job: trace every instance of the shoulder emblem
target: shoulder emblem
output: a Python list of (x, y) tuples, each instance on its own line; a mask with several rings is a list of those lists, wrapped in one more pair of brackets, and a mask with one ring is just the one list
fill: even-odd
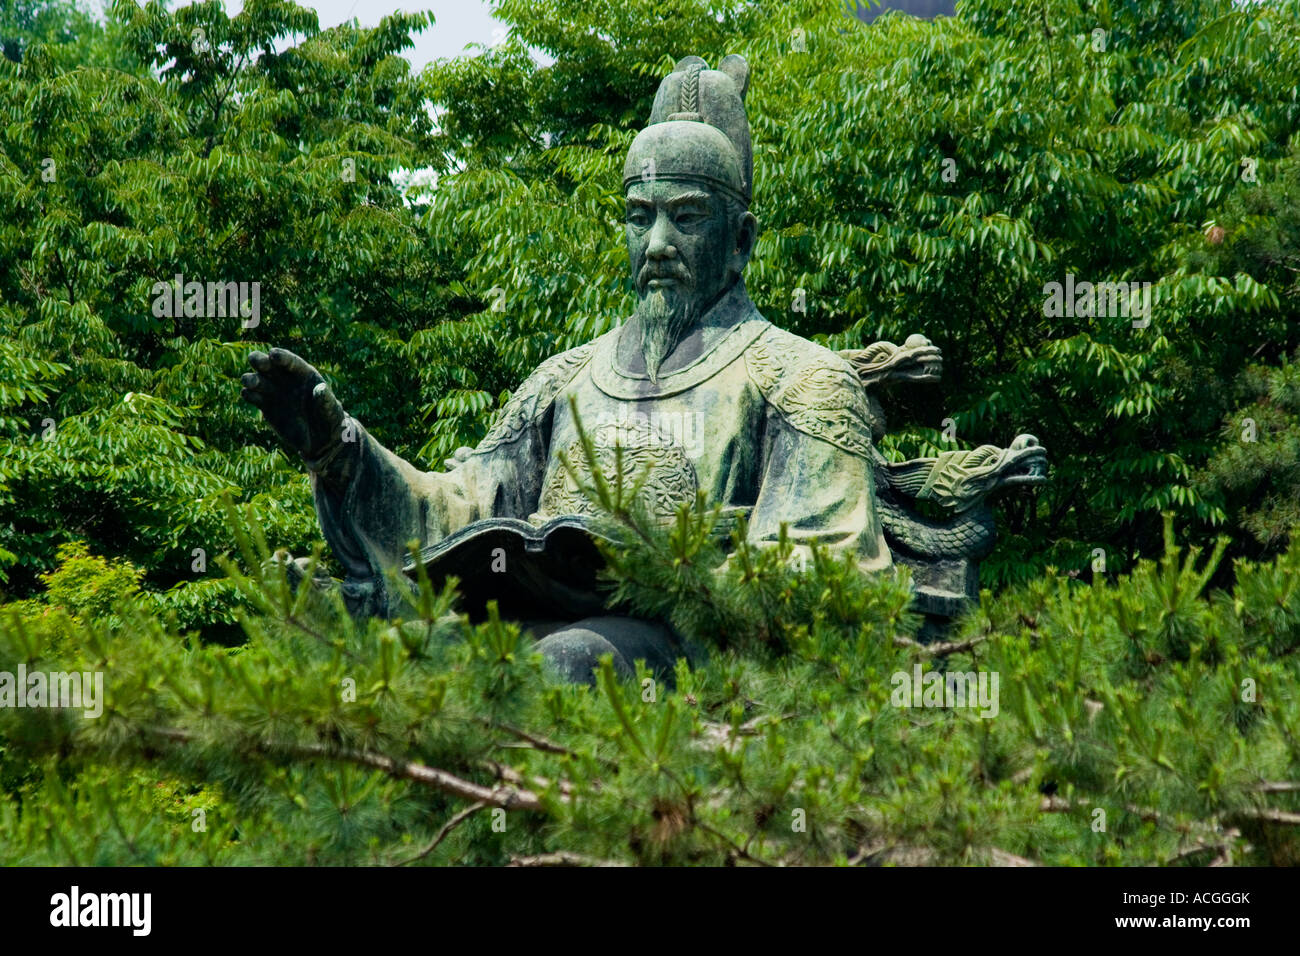
[(746, 367), (750, 377), (768, 402), (778, 410), (791, 427), (805, 434), (831, 443), (851, 454), (870, 459), (872, 455), (870, 416), (865, 392), (856, 374), (847, 362), (834, 353), (805, 339), (773, 327), (750, 346), (745, 353)]
[(475, 453), (487, 452), (518, 439), (529, 425), (541, 417), (562, 390), (590, 360), (595, 345), (594, 341), (546, 359), (519, 387), (503, 407), (499, 416), (484, 438), (474, 450)]

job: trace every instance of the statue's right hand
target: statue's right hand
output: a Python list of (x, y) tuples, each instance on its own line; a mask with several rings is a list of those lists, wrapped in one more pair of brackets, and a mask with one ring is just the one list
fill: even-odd
[(285, 443), (307, 459), (318, 458), (340, 436), (346, 413), (319, 371), (295, 354), (275, 347), (269, 354), (255, 351), (249, 355), (249, 364), (255, 371), (242, 375), (241, 397), (260, 409), (266, 421)]

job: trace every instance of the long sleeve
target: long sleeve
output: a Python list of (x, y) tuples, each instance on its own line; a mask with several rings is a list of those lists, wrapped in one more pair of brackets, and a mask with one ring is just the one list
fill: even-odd
[(758, 492), (750, 519), (749, 540), (756, 543), (777, 541), (783, 522), (796, 546), (806, 549), (814, 540), (838, 553), (850, 553), (864, 571), (873, 572), (890, 567), (893, 559), (885, 541), (876, 500), (872, 458), (870, 418), (866, 395), (854, 371), (837, 354), (773, 327), (744, 353), (748, 372), (767, 404)]
[(481, 518), (491, 516), (526, 517), (535, 507), (544, 461), (544, 442), (536, 426), (518, 440), (475, 455), (450, 472), (422, 472), (387, 449), (357, 424), (355, 449), (351, 451), (350, 480), (337, 482), (332, 475), (312, 472), (314, 499), (322, 532), (346, 571), (343, 594), (354, 613), (386, 613), (388, 604), (384, 573), (401, 565), (412, 541), (422, 548)]
[(325, 460), (310, 463), (315, 504), (323, 534), (346, 571), (342, 592), (353, 614), (387, 614), (392, 609), (385, 576), (404, 562), (411, 541), (423, 548), (484, 517), (526, 517), (536, 510), (547, 459), (552, 407), (558, 392), (584, 364), (589, 353), (584, 347), (549, 359), (517, 390), (486, 437), (467, 459), (448, 472), (423, 472), (385, 448), (354, 420), (349, 419), (351, 441), (343, 441)]
[(749, 540), (753, 543), (775, 542), (779, 537), (781, 523), (786, 524), (788, 537), (799, 549), (806, 549), (814, 540), (837, 554), (850, 553), (865, 572), (887, 569), (893, 561), (884, 539), (877, 508), (871, 462), (828, 441), (811, 436), (792, 427), (778, 411), (769, 408), (760, 490), (749, 523)]

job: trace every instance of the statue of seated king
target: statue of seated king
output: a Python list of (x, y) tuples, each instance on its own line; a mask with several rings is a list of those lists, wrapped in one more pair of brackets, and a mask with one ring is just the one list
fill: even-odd
[[(840, 354), (777, 327), (761, 315), (745, 289), (744, 274), (759, 228), (751, 211), (753, 155), (744, 102), (750, 71), (745, 59), (731, 54), (714, 71), (699, 57), (685, 57), (660, 85), (648, 123), (629, 148), (623, 172), (627, 252), (637, 300), (633, 314), (606, 335), (546, 360), (517, 388), (478, 447), (460, 450), (443, 471), (424, 471), (385, 448), (349, 415), (316, 369), (289, 351), (252, 352), (242, 394), (310, 469), (320, 528), (346, 573), (341, 589), (353, 614), (391, 614), (393, 569), (411, 570), (409, 542), (417, 542), (427, 566), (458, 577), (467, 588), (490, 576), (492, 556), (506, 554), (531, 569), (511, 582), (520, 604), (514, 611), (538, 639), (537, 648), (566, 680), (585, 681), (603, 653), (626, 675), (638, 658), (663, 674), (691, 650), (662, 622), (639, 621), (607, 612), (590, 582), (593, 559), (583, 523), (596, 512), (573, 474), (591, 466), (585, 448), (593, 449), (600, 469), (640, 474), (640, 500), (651, 515), (668, 519), (702, 493), (727, 519), (744, 518), (750, 543), (776, 543), (784, 527), (796, 550), (821, 545), (875, 574), (900, 561), (937, 573), (932, 589), (940, 602), (971, 597), (970, 563), (991, 545), (978, 535), (992, 526), (982, 499), (996, 486), (1043, 480), (1046, 458), (1030, 435), (1008, 449), (987, 449), (966, 469), (966, 452), (901, 464), (886, 462), (874, 445), (884, 421), (873, 390), (893, 377), (923, 382), (937, 376), (938, 350), (922, 337)], [(966, 533), (908, 511), (908, 501), (929, 495), (975, 529)]]

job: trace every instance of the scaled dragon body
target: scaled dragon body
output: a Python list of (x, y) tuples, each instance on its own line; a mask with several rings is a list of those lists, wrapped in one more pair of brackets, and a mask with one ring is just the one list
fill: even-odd
[[(1034, 436), (1022, 433), (1006, 448), (988, 445), (942, 453), (937, 457), (890, 463), (875, 447), (877, 499), (886, 540), (898, 562), (912, 567), (917, 578), (920, 609), (946, 618), (978, 593), (978, 562), (992, 551), (997, 531), (989, 498), (1003, 489), (1041, 484), (1047, 480), (1047, 452)], [(941, 353), (924, 336), (911, 335), (902, 346), (880, 341), (864, 349), (839, 352), (856, 371), (869, 400), (876, 439), (885, 435), (886, 419), (877, 391), (898, 383), (936, 382), (942, 371)], [(921, 513), (917, 502), (926, 502), (944, 517), (932, 518)]]

